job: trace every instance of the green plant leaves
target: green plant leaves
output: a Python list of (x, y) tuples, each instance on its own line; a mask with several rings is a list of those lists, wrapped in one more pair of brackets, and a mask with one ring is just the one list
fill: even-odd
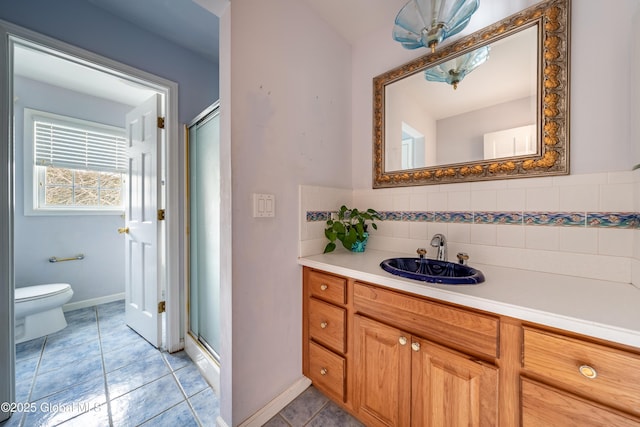
[(324, 253), (331, 252), (336, 249), (335, 241), (339, 240), (346, 249), (351, 250), (353, 246), (356, 242), (365, 240), (368, 225), (366, 221), (370, 221), (373, 229), (377, 230), (377, 225), (372, 221), (381, 219), (380, 213), (370, 208), (365, 211), (360, 211), (356, 208), (350, 209), (343, 204), (338, 211), (336, 220), (330, 219), (326, 221), (327, 227), (325, 230), (325, 235), (330, 242), (325, 247)]

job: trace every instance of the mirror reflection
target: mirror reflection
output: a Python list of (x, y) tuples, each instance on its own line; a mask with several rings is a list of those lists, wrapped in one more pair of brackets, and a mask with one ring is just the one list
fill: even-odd
[[(538, 153), (538, 142), (535, 124), (537, 120), (537, 90), (538, 26), (535, 25), (474, 51), (484, 54), (486, 59), (471, 71), (463, 70), (466, 74), (463, 78), (455, 77), (461, 69), (456, 68), (455, 59), (436, 65), (385, 86), (385, 170), (393, 171)], [(430, 81), (434, 69), (442, 76), (442, 81)]]
[(569, 174), (569, 0), (545, 0), (480, 30), (436, 51), (394, 68), (373, 79), (373, 188)]

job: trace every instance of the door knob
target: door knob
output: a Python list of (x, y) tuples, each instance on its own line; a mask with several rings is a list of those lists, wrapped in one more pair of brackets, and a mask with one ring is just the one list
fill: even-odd
[(128, 234), (129, 232), (129, 227), (126, 227), (122, 228), (118, 228), (118, 230), (117, 230), (119, 234)]

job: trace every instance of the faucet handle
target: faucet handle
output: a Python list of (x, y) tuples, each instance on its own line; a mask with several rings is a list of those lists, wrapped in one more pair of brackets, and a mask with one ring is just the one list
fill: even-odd
[(469, 256), (468, 254), (463, 252), (460, 252), (456, 254), (459, 262), (459, 264), (466, 265), (469, 258)]
[(418, 248), (416, 252), (418, 252), (417, 253), (421, 259), (427, 254), (427, 250), (424, 248)]

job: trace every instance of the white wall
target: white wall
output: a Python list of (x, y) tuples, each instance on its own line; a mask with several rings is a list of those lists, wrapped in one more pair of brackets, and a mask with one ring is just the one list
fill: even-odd
[[(16, 198), (15, 221), (15, 282), (17, 287), (36, 284), (65, 282), (70, 283), (74, 291), (73, 302), (102, 297), (124, 292), (124, 242), (116, 230), (124, 225), (124, 220), (120, 215), (24, 216), (24, 176), (23, 145), (30, 142), (23, 139), (23, 130), (24, 107), (125, 128), (125, 113), (132, 107), (82, 94), (17, 76), (14, 85), (17, 101), (14, 105), (15, 121), (15, 143), (16, 167), (15, 178)], [(74, 256), (81, 253), (85, 255), (85, 260), (59, 263), (51, 263), (47, 260), (53, 256), (61, 258)]]
[[(332, 186), (350, 185), (351, 177), (350, 127), (351, 59), (349, 46), (302, 2), (295, 0), (233, 0), (230, 5), (230, 82), (222, 71), (221, 89), (230, 83), (231, 141), (233, 208), (233, 239), (224, 250), (232, 246), (233, 260), (232, 317), (232, 421), (229, 417), (224, 354), (222, 360), (222, 415), (228, 424), (236, 425), (260, 409), (302, 377), (301, 330), (301, 268), (295, 263), (298, 253), (298, 187), (301, 183)], [(276, 218), (252, 218), (252, 193), (270, 193), (276, 196)], [(222, 115), (229, 104), (222, 98)], [(221, 28), (226, 28), (224, 16)]]

